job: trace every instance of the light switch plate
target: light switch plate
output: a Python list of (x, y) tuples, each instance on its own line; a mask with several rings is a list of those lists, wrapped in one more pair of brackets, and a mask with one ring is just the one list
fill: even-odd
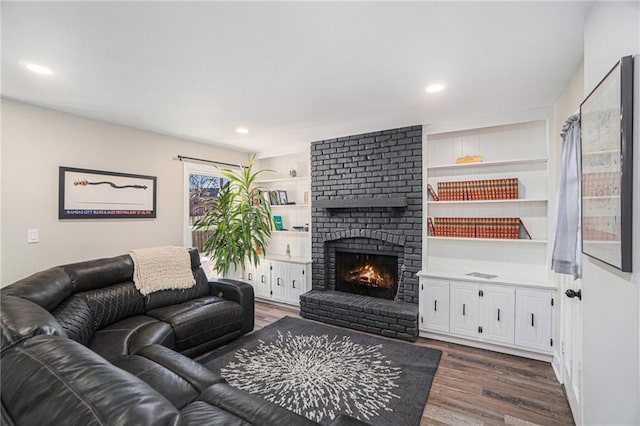
[(36, 228), (32, 228), (27, 230), (27, 242), (30, 243), (38, 243), (39, 241), (39, 230)]

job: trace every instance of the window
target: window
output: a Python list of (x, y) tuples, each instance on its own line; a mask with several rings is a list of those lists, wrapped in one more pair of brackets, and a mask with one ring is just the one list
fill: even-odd
[(194, 230), (193, 225), (205, 212), (206, 206), (215, 202), (219, 195), (222, 185), (227, 181), (215, 167), (185, 162), (184, 165), (185, 194), (184, 207), (184, 245), (187, 247), (197, 247), (202, 254), (202, 248), (209, 236), (209, 231), (203, 230)]

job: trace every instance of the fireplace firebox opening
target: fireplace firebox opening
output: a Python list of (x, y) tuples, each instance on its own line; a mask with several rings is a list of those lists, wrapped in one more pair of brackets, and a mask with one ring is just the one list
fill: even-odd
[(336, 290), (356, 294), (392, 300), (394, 299), (398, 290), (398, 258), (396, 254), (383, 252), (368, 252), (340, 250), (335, 250)]

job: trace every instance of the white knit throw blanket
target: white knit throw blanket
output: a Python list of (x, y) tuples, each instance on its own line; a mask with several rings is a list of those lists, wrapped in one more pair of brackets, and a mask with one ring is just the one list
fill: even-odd
[(194, 286), (196, 281), (192, 273), (190, 255), (186, 249), (182, 247), (176, 247), (169, 246), (165, 247), (157, 247), (131, 250), (129, 253), (133, 260), (134, 266), (134, 271), (133, 280), (136, 288), (145, 296), (156, 291), (172, 289), (186, 289)]

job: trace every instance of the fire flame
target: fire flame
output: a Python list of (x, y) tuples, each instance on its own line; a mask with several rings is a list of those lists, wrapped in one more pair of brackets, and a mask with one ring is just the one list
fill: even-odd
[(349, 282), (355, 283), (372, 287), (390, 287), (393, 285), (390, 283), (386, 283), (385, 279), (371, 264), (366, 264), (358, 269), (350, 272), (350, 277)]

